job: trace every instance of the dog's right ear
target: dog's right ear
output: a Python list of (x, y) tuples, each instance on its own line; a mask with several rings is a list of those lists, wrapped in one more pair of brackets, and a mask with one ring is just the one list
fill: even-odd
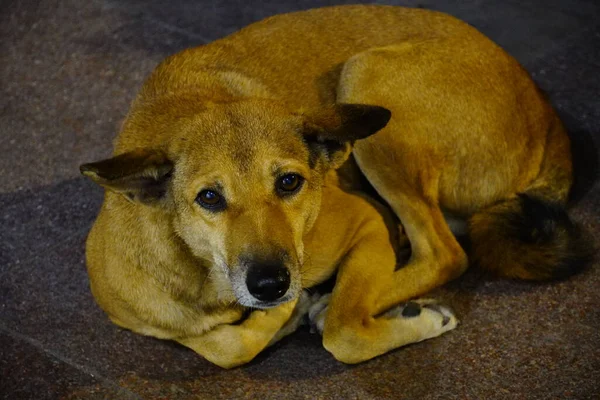
[(391, 112), (384, 107), (360, 104), (336, 104), (336, 105), (318, 110), (304, 115), (305, 121), (303, 135), (313, 154), (322, 156), (330, 168), (336, 169), (343, 164), (350, 154), (353, 143), (357, 140), (364, 139), (374, 134), (386, 126), (391, 117)]
[(140, 149), (122, 154), (106, 160), (81, 165), (80, 170), (83, 175), (90, 178), (95, 182), (109, 190), (122, 194), (130, 201), (138, 201), (142, 203), (154, 203), (165, 196), (173, 165), (161, 151)]

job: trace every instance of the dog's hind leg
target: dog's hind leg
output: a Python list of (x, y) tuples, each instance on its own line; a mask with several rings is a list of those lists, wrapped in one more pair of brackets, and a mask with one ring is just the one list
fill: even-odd
[(389, 287), (378, 300), (377, 310), (381, 312), (401, 302), (423, 295), (436, 288), (461, 275), (466, 269), (468, 265), (467, 255), (459, 244), (447, 223), (442, 211), (433, 200), (414, 192), (409, 195), (405, 192), (394, 191), (393, 193), (386, 193), (386, 198), (402, 222), (406, 233), (411, 244), (411, 257), (406, 265), (394, 272)]
[[(338, 275), (327, 309), (324, 313), (324, 323), (316, 321), (318, 327), (323, 326), (323, 345), (337, 359), (346, 363), (358, 363), (375, 357), (393, 349), (440, 335), (456, 326), (456, 320), (449, 310), (428, 303), (422, 306), (417, 303), (402, 307), (389, 309), (382, 313), (378, 309), (382, 297), (391, 289), (395, 267), (395, 254), (383, 221), (377, 218), (368, 218), (361, 226), (339, 268)], [(323, 314), (318, 311), (312, 315), (313, 321), (319, 318), (318, 314)], [(393, 305), (398, 306), (399, 301)]]
[[(420, 151), (422, 158), (412, 158), (410, 163), (398, 160), (394, 148), (384, 146), (379, 142), (369, 143), (358, 143), (355, 149), (355, 157), (365, 175), (400, 219), (411, 246), (411, 256), (408, 263), (393, 273), (389, 280), (390, 284), (378, 299), (377, 311), (381, 312), (400, 303), (425, 294), (459, 276), (466, 270), (468, 263), (467, 256), (454, 235), (438, 202), (438, 186), (441, 172), (444, 168), (443, 160), (437, 158), (433, 152), (427, 153), (428, 149), (411, 148), (409, 143), (405, 148), (408, 153)], [(393, 135), (393, 133), (382, 131), (383, 135)]]
[[(352, 57), (344, 66), (338, 88), (338, 101), (344, 103), (378, 104), (389, 109), (393, 115), (386, 127), (370, 137), (356, 142), (353, 152), (357, 164), (370, 183), (400, 219), (411, 246), (411, 259), (390, 277), (390, 285), (378, 300), (377, 309), (379, 313), (397, 304), (422, 295), (460, 275), (467, 268), (467, 257), (450, 229), (440, 205), (446, 198), (441, 199), (439, 194), (461, 189), (449, 184), (460, 167), (461, 153), (467, 157), (470, 149), (461, 138), (463, 120), (455, 117), (465, 110), (470, 110), (479, 103), (477, 91), (457, 89), (458, 83), (471, 81), (463, 76), (468, 71), (478, 71), (477, 63), (469, 59), (458, 66), (439, 62), (437, 55), (454, 59), (448, 48), (461, 48), (459, 43), (450, 43), (445, 39), (433, 39), (373, 49)], [(438, 82), (440, 78), (451, 80), (448, 84)], [(431, 67), (434, 53), (437, 67)], [(486, 191), (482, 184), (480, 191)]]

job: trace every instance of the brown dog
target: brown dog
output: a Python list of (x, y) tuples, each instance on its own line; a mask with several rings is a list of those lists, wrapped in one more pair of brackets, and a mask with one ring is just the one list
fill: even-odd
[[(152, 74), (134, 102), (115, 145), (115, 158), (82, 166), (82, 173), (107, 189), (105, 201), (87, 242), (87, 258), (92, 290), (99, 304), (116, 324), (139, 333), (179, 341), (220, 366), (231, 367), (248, 362), (265, 347), (296, 328), (309, 303), (300, 291), (339, 273), (327, 309), (310, 313), (323, 331), (323, 345), (341, 362), (361, 362), (403, 345), (439, 335), (457, 325), (451, 312), (422, 301), (405, 308), (396, 306), (460, 275), (467, 268), (467, 257), (450, 230), (465, 222), (472, 242), (472, 260), (500, 274), (525, 279), (543, 279), (568, 276), (581, 266), (585, 255), (564, 209), (572, 178), (569, 140), (556, 114), (518, 63), (474, 28), (447, 15), (424, 10), (382, 6), (345, 6), (274, 16), (216, 42), (182, 52), (165, 60)], [(396, 270), (396, 252), (399, 246), (398, 217), (409, 239), (413, 253), (406, 267)], [(394, 213), (367, 195), (373, 187)]]

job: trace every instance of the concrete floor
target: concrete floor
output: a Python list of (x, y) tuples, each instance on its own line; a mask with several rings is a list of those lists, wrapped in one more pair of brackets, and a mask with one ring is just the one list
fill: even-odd
[[(338, 1), (252, 1), (66, 0), (5, 0), (0, 3), (0, 175), (0, 395), (2, 399), (116, 398), (179, 399), (285, 399), (591, 399), (600, 397), (600, 273), (597, 259), (589, 270), (565, 282), (540, 285), (485, 279), (471, 272), (436, 293), (454, 307), (462, 322), (458, 329), (439, 338), (404, 348), (352, 368), (338, 363), (322, 348), (319, 338), (303, 330), (284, 340), (246, 367), (224, 372), (181, 346), (132, 334), (113, 326), (94, 303), (88, 287), (84, 261), (84, 240), (102, 199), (102, 190), (80, 177), (77, 165), (109, 156), (111, 143), (137, 89), (158, 61), (177, 50), (211, 41), (271, 14), (345, 2)], [(443, 10), (473, 24), (513, 54), (550, 96), (574, 136), (579, 183), (571, 215), (589, 231), (590, 240), (600, 244), (600, 188), (595, 173), (600, 137), (600, 3), (594, 0), (414, 1), (378, 2)]]

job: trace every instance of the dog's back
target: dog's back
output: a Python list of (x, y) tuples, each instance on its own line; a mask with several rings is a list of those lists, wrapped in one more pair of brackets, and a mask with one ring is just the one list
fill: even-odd
[[(207, 70), (226, 74), (238, 91), (246, 84), (248, 90), (257, 92), (258, 96), (270, 96), (284, 102), (292, 109), (316, 108), (336, 102), (338, 82), (343, 65), (351, 57), (368, 49), (409, 41), (418, 41), (438, 38), (463, 36), (493, 45), (486, 37), (467, 24), (449, 15), (428, 10), (376, 5), (354, 5), (339, 7), (328, 7), (274, 16), (253, 24), (229, 36), (206, 45), (185, 50), (166, 59), (154, 72), (144, 86), (141, 96), (155, 96), (160, 92), (175, 91), (193, 86), (196, 80), (202, 86)], [(243, 81), (237, 74), (251, 78), (253, 82)]]

